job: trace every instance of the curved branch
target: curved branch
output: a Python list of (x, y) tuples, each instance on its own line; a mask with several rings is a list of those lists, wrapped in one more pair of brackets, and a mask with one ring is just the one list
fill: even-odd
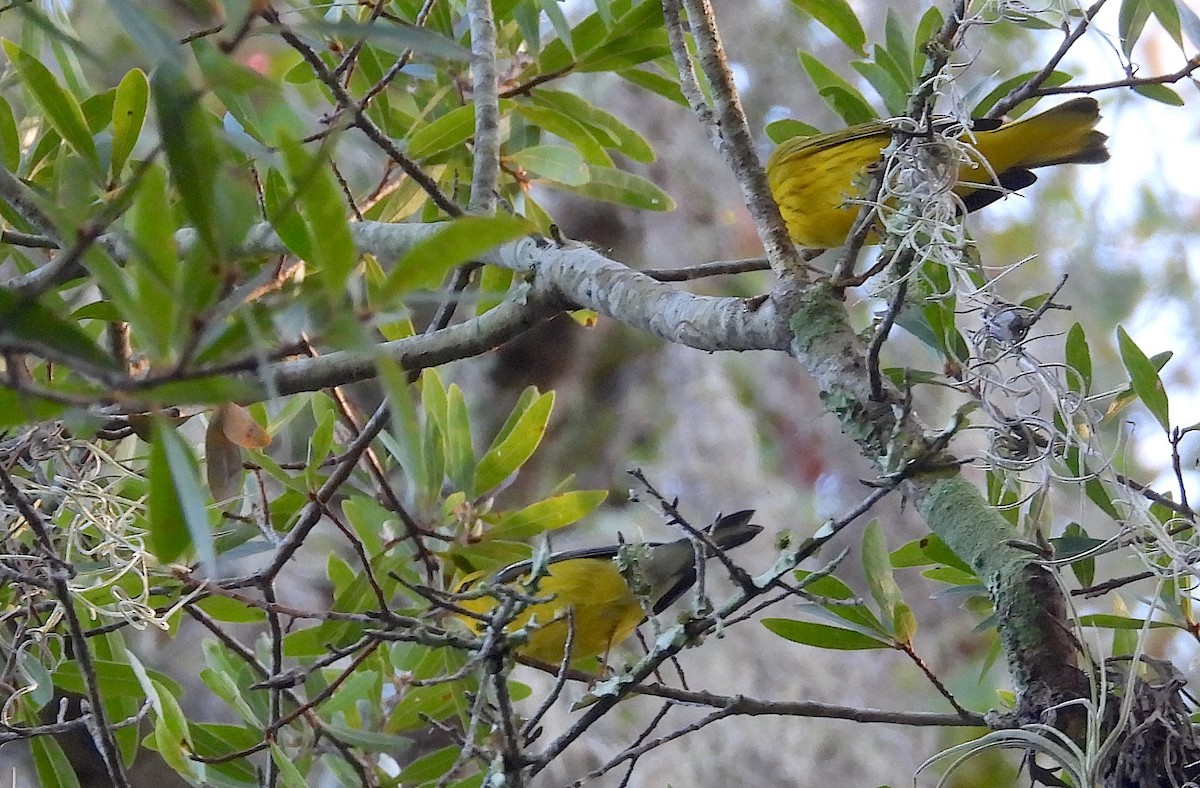
[(482, 354), (496, 348), (563, 310), (565, 305), (551, 294), (539, 293), (521, 302), (511, 300), (480, 316), (429, 334), (421, 334), (380, 344), (371, 352), (339, 351), (320, 356), (279, 362), (263, 370), (250, 373), (248, 381), (261, 386), (263, 398), (314, 390), (368, 379), (377, 376), (379, 357), (388, 357), (407, 371), (415, 371)]
[(1180, 81), (1190, 76), (1200, 68), (1200, 54), (1189, 59), (1185, 65), (1177, 71), (1167, 74), (1144, 78), (1132, 77), (1101, 83), (1066, 85), (1040, 88), (1034, 91), (1034, 96), (1041, 96), (1067, 94), (1087, 94), (1107, 90), (1126, 87), (1134, 88), (1142, 86), (1172, 84)]
[[(528, 284), (500, 306), (480, 316), (426, 335), (409, 337), (380, 345), (370, 351), (340, 351), (321, 356), (236, 368), (216, 367), (158, 378), (106, 382), (113, 388), (137, 392), (182, 379), (235, 373), (245, 385), (242, 396), (250, 401), (355, 382), (376, 376), (376, 361), (382, 353), (410, 371), (488, 352), (563, 309), (586, 308), (666, 340), (706, 351), (737, 350), (788, 350), (792, 332), (771, 298), (760, 305), (739, 298), (698, 296), (657, 281), (578, 243), (555, 245), (541, 239), (527, 238), (493, 249), (479, 260), (523, 274)], [(401, 259), (415, 244), (443, 230), (439, 224), (352, 223), (352, 236), (359, 251), (387, 261)], [(6, 286), (13, 292), (38, 292), (83, 274), (77, 267), (45, 267), (9, 280)], [(239, 259), (284, 254), (289, 251), (270, 225), (265, 223), (253, 226), (235, 253)], [(117, 261), (127, 260), (134, 254), (125, 235), (108, 234), (96, 239)], [(194, 229), (177, 231), (175, 240), (181, 256), (198, 241)], [(256, 280), (239, 286), (248, 293), (260, 286)]]

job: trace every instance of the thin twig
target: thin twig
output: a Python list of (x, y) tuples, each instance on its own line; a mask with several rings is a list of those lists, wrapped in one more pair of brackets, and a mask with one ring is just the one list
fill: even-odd
[(500, 98), (514, 98), (521, 95), (529, 95), (537, 87), (568, 75), (573, 72), (577, 65), (574, 61), (562, 67), (547, 73), (538, 75), (525, 82), (499, 93)]
[(349, 477), (361, 456), (387, 424), (389, 419), (388, 407), (385, 402), (376, 410), (359, 435), (346, 450), (343, 461), (337, 466), (305, 506), (296, 524), (276, 549), (274, 557), (269, 565), (249, 576), (222, 581), (220, 585), (227, 589), (256, 585), (275, 578), (303, 543), (312, 529), (320, 520), (328, 503)]
[(1175, 72), (1154, 77), (1136, 78), (1132, 77), (1124, 79), (1101, 83), (1083, 84), (1074, 84), (1039, 88), (1033, 95), (1040, 96), (1071, 94), (1089, 94), (1095, 92), (1128, 87), (1137, 87), (1151, 85), (1172, 84), (1189, 76), (1200, 69), (1200, 54), (1189, 59), (1185, 66)]
[(641, 273), (660, 282), (685, 282), (715, 276), (730, 275), (771, 270), (769, 261), (763, 256), (738, 260), (714, 262), (680, 268), (665, 268), (643, 269)]
[[(88, 727), (88, 717), (84, 716), (61, 722), (28, 727), (12, 726), (0, 722), (0, 747), (11, 742), (30, 739), (41, 736), (61, 736)], [(112, 730), (118, 730), (139, 724), (151, 707), (150, 700), (145, 700), (136, 713), (125, 719), (112, 724)]]
[(987, 113), (987, 118), (1000, 118), (1023, 101), (1038, 95), (1038, 90), (1053, 73), (1062, 59), (1070, 49), (1089, 28), (1091, 21), (1103, 6), (1107, 0), (1097, 0), (1087, 10), (1078, 25), (1068, 33), (1061, 45), (1042, 68), (1034, 75), (1000, 99)]
[(403, 154), (391, 139), (376, 125), (331, 72), (317, 53), (288, 27), (273, 9), (269, 8), (263, 12), (263, 17), (277, 28), (281, 37), (298, 52), (317, 77), (331, 92), (340, 105), (352, 113), (353, 125), (357, 127), (419, 184), (435, 205), (451, 216), (460, 216), (463, 212), (461, 208), (442, 192), (438, 184), (413, 161)]
[[(787, 275), (802, 282), (807, 280), (807, 272), (788, 234), (778, 206), (772, 198), (764, 169), (759, 161), (717, 29), (710, 0), (663, 0), (668, 39), (679, 72), (684, 93), (717, 149), (724, 157), (737, 179), (766, 253), (777, 275)], [(709, 108), (690, 74), (693, 68), (684, 33), (682, 9), (686, 8), (698, 55), (699, 67), (711, 87), (715, 110)]]
[(869, 344), (867, 356), (867, 366), (871, 392), (870, 396), (873, 401), (880, 402), (885, 399), (880, 363), (880, 353), (898, 316), (905, 306), (908, 289), (908, 275), (911, 264), (915, 256), (915, 250), (907, 246), (896, 263), (896, 275), (898, 279), (893, 296), (886, 311)]
[[(267, 616), (271, 658), (270, 675), (279, 675), (283, 670), (283, 632), (278, 613), (272, 609), (268, 609)], [(273, 728), (277, 726), (282, 716), (281, 703), (281, 689), (272, 685), (268, 690), (268, 725)], [(270, 788), (275, 788), (279, 779), (279, 768), (273, 757), (267, 759), (266, 785)], [(265, 601), (270, 604), (276, 603), (273, 581), (265, 580), (260, 587)]]

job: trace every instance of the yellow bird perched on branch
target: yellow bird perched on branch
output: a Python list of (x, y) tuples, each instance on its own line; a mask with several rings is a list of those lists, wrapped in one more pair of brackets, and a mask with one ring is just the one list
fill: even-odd
[[(877, 163), (894, 130), (881, 120), (828, 133), (786, 140), (776, 148), (765, 165), (769, 184), (794, 243), (805, 248), (831, 248), (845, 243), (861, 205), (851, 201), (863, 195), (866, 169)], [(973, 147), (972, 164), (960, 167), (956, 191), (969, 212), (984, 207), (1008, 192), (1026, 187), (1037, 179), (1030, 169), (1069, 163), (1100, 163), (1107, 160), (1106, 135), (1094, 129), (1099, 119), (1099, 104), (1091, 97), (1074, 99), (1035, 116), (1008, 123), (989, 120), (976, 120), (971, 134), (963, 136)]]
[[(641, 600), (645, 599), (653, 613), (660, 613), (689, 589), (696, 581), (696, 545), (688, 538), (672, 542), (626, 546), (634, 565), (623, 572), (617, 560), (622, 544), (552, 553), (535, 587), (529, 588), (532, 560), (515, 563), (492, 574), (477, 572), (464, 577), (455, 587), (456, 595), (477, 590), (483, 585), (512, 587), (519, 593), (546, 600), (527, 605), (505, 628), (509, 633), (523, 627), (535, 617), (539, 627), (530, 634), (528, 641), (517, 649), (518, 654), (544, 663), (559, 664), (563, 659), (572, 625), (571, 662), (607, 654), (612, 647), (627, 639), (647, 616)], [(720, 518), (705, 532), (709, 540), (722, 551), (738, 547), (756, 536), (763, 528), (749, 522), (754, 512), (746, 510)], [(479, 616), (457, 615), (473, 632), (481, 633), (486, 625), (482, 618), (494, 612), (499, 603), (496, 596), (483, 595), (456, 600), (455, 605)], [(627, 581), (627, 577), (644, 586), (635, 592)], [(710, 549), (706, 551), (705, 559), (713, 557)]]

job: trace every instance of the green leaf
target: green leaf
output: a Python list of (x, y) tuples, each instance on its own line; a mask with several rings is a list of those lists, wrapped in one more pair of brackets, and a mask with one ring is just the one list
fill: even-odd
[(96, 173), (100, 171), (97, 149), (79, 104), (70, 93), (66, 91), (50, 71), (39, 60), (8, 40), (3, 40), (2, 46), (10, 62), (15, 69), (22, 83), (43, 111), (50, 125), (71, 147), (91, 164)]
[(827, 104), (850, 126), (878, 119), (878, 114), (856, 88), (807, 52), (800, 51), (799, 55), (805, 71)]
[(944, 17), (936, 4), (931, 4), (921, 19), (914, 34), (913, 59), (913, 66), (910, 73), (921, 74), (927, 60), (926, 46), (942, 28), (944, 24)]
[(865, 528), (860, 548), (865, 578), (872, 595), (882, 613), (881, 620), (889, 624), (895, 619), (898, 608), (904, 604), (903, 595), (893, 575), (892, 566), (882, 526), (877, 518), (872, 520)]
[(437, 782), (445, 776), (456, 762), (461, 752), (459, 746), (449, 746), (419, 757), (407, 764), (395, 779), (396, 785), (424, 785)]
[(80, 329), (76, 323), (60, 318), (39, 300), (31, 300), (18, 296), (10, 290), (0, 288), (0, 336), (7, 344), (38, 348), (66, 362), (72, 361), (106, 370), (117, 370), (118, 366), (111, 356), (98, 347), (88, 334)]
[(340, 685), (336, 694), (320, 706), (320, 711), (323, 718), (330, 719), (352, 712), (357, 704), (379, 697), (381, 690), (380, 672), (373, 670), (359, 669), (352, 674)]
[(762, 621), (763, 625), (772, 632), (790, 641), (822, 648), (836, 650), (865, 650), (893, 648), (888, 642), (859, 632), (838, 627), (812, 622), (778, 618), (767, 618)]
[(1200, 18), (1187, 2), (1178, 3), (1178, 9), (1181, 19), (1181, 23), (1183, 31), (1193, 48), (1200, 49)]
[(183, 320), (179, 310), (185, 306), (178, 297), (181, 266), (185, 264), (177, 249), (174, 236), (175, 219), (170, 208), (166, 170), (156, 162), (144, 171), (127, 218), (131, 242), (131, 257), (123, 269), (107, 265), (91, 267), (121, 313), (121, 319), (128, 321), (150, 359), (154, 361), (166, 361), (181, 349), (175, 338)]
[(477, 258), (496, 247), (525, 236), (529, 231), (529, 224), (522, 218), (504, 214), (492, 216), (464, 216), (443, 223), (437, 232), (415, 244), (401, 259), (396, 262), (380, 290), (382, 299), (389, 300), (416, 289), (432, 289), (439, 284), (450, 269)]
[(1140, 95), (1155, 101), (1171, 106), (1184, 106), (1185, 102), (1175, 91), (1165, 85), (1159, 84), (1144, 84), (1142, 85), (1134, 85), (1133, 90)]
[(815, 596), (836, 600), (849, 600), (855, 596), (854, 591), (845, 583), (832, 575), (817, 576), (813, 579), (814, 575), (811, 571), (799, 569), (793, 573), (801, 588)]
[(422, 472), (417, 476), (425, 481), (421, 486), (425, 494), (426, 505), (433, 506), (439, 500), (442, 489), (445, 465), (444, 440), (439, 420), (428, 416), (425, 421), (420, 454), (423, 463)]
[[(977, 118), (985, 116), (998, 101), (1039, 73), (1039, 69), (1025, 72), (1009, 79), (1003, 81), (990, 91), (971, 111), (971, 116)], [(1045, 86), (1050, 87), (1059, 86), (1071, 80), (1071, 75), (1065, 72), (1055, 70), (1041, 83)], [(1013, 118), (1019, 118), (1035, 106), (1037, 99), (1031, 99), (1022, 102), (1010, 110), (1006, 115)]]
[(892, 613), (891, 628), (895, 640), (901, 644), (911, 644), (917, 631), (917, 623), (915, 615), (907, 604), (901, 601), (894, 606)]
[(194, 548), (207, 573), (216, 572), (211, 529), (207, 515), (205, 493), (200, 478), (198, 463), (190, 448), (171, 423), (161, 418), (155, 418), (153, 424), (148, 475), (150, 487), (149, 495), (150, 547), (160, 562), (169, 563), (177, 559), (190, 547)]
[(423, 126), (418, 127), (409, 138), (407, 153), (410, 158), (418, 161), (448, 150), (467, 141), (474, 134), (475, 122), (474, 103), (451, 110)]
[(581, 185), (587, 182), (588, 170), (583, 157), (575, 148), (558, 145), (539, 145), (526, 148), (506, 157), (511, 162), (536, 175), (569, 185)]
[(497, 487), (525, 463), (534, 452), (544, 436), (554, 402), (553, 391), (537, 396), (527, 409), (522, 412), (507, 435), (497, 439), (480, 460), (476, 470), (473, 495), (477, 496), (492, 490)]
[(444, 425), (446, 446), (447, 474), (457, 489), (462, 490), (472, 489), (475, 461), (469, 417), (465, 400), (461, 388), (456, 384), (452, 384), (447, 391), (447, 404), (446, 417)]
[[(861, 61), (853, 61), (850, 66), (860, 73), (871, 85), (884, 101), (884, 105), (889, 114), (897, 116), (903, 114), (906, 107), (908, 90), (897, 82), (893, 74), (885, 67), (877, 62)], [(881, 51), (877, 46), (876, 51), (876, 60), (878, 61)]]
[(16, 122), (9, 104), (4, 98), (0, 96), (0, 165), (12, 173), (16, 173), (20, 167), (21, 153), (21, 145)]
[[(246, 726), (216, 723), (193, 723), (189, 726), (193, 744), (197, 755), (213, 758), (252, 748), (262, 742), (261, 733)], [(257, 785), (257, 772), (247, 759), (240, 758), (225, 762), (207, 764), (206, 768), (220, 773), (231, 780), (251, 786)]]
[(306, 454), (305, 472), (309, 489), (315, 489), (320, 486), (320, 467), (330, 453), (334, 435), (335, 415), (325, 399), (318, 400), (314, 399), (312, 403), (316, 424), (309, 437)]
[(555, 107), (526, 104), (518, 104), (515, 111), (531, 124), (560, 137), (574, 146), (589, 164), (612, 166), (613, 161), (595, 134), (575, 118)]
[(0, 388), (0, 430), (20, 425), (52, 419), (61, 414), (67, 407), (62, 403), (21, 392), (16, 392), (6, 388)]
[(34, 710), (41, 710), (54, 699), (55, 687), (52, 675), (36, 654), (25, 650), (15, 662), (24, 678), (27, 692), (21, 698), (28, 701)]
[(312, 243), (304, 218), (296, 208), (296, 199), (289, 188), (283, 175), (277, 170), (273, 168), (267, 171), (264, 193), (265, 211), (267, 219), (285, 245), (299, 258), (306, 260), (313, 256)]
[[(243, 696), (240, 689), (232, 676), (227, 672), (213, 668), (204, 668), (199, 674), (202, 682), (218, 697), (234, 710), (244, 722), (257, 728), (261, 728), (263, 724), (259, 716)], [(293, 636), (301, 633), (293, 632), (286, 636), (284, 641), (286, 645)], [(294, 656), (287, 652), (285, 647), (285, 656)], [(313, 630), (301, 630), (301, 632), (308, 632)]]
[(528, 540), (548, 531), (576, 523), (596, 509), (609, 496), (606, 490), (590, 490), (568, 492), (538, 502), (506, 515), (488, 531), (488, 538), (515, 541)]
[(623, 70), (671, 55), (665, 28), (657, 26), (631, 32), (622, 36), (612, 38), (580, 58), (575, 70), (582, 73), (589, 72), (607, 72)]
[[(99, 657), (93, 660), (93, 669), (104, 694), (110, 698), (138, 703), (143, 699), (142, 684), (130, 661), (116, 661)], [(59, 665), (53, 672), (55, 686), (64, 691), (80, 694), (86, 693), (86, 686), (77, 662), (73, 660)], [(167, 676), (154, 670), (145, 670), (146, 674), (169, 692), (179, 695), (183, 693), (183, 688)], [(131, 659), (131, 655), (125, 654), (125, 660)]]
[(373, 42), (381, 46), (385, 45), (399, 52), (411, 50), (436, 58), (454, 61), (467, 61), (470, 57), (469, 50), (429, 26), (423, 27), (412, 25), (390, 24), (369, 24), (352, 21), (343, 17), (342, 21), (327, 22), (307, 19), (293, 29), (321, 37), (341, 38)]
[[(513, 19), (516, 23), (519, 34), (524, 43), (525, 48), (531, 53), (535, 53), (541, 49), (541, 22), (539, 10), (529, 2), (521, 2), (517, 3), (512, 0), (502, 0), (498, 3), (493, 3), (493, 12), (499, 22), (505, 18), (504, 10), (509, 6), (516, 6), (510, 9)], [(567, 44), (560, 42), (565, 48)]]
[(117, 86), (112, 113), (113, 132), (110, 171), (113, 180), (119, 179), (121, 172), (139, 137), (147, 111), (149, 92), (149, 85), (145, 74), (139, 69), (131, 69)]
[[(216, 182), (217, 164), (220, 160), (209, 117), (200, 104), (200, 95), (191, 85), (181, 65), (171, 60), (163, 60), (152, 74), (151, 83), (159, 130), (174, 184), (180, 195), (183, 208), (208, 251), (214, 255), (223, 247), (216, 216)], [(224, 243), (233, 244), (235, 239), (227, 239)]]
[(396, 515), (384, 508), (375, 500), (359, 495), (353, 495), (341, 503), (343, 513), (356, 535), (362, 542), (367, 555), (377, 555), (385, 549), (381, 537), (385, 523), (396, 521)]
[(293, 760), (282, 747), (273, 741), (270, 746), (271, 757), (276, 766), (283, 785), (293, 788), (305, 788), (308, 784), (307, 780), (297, 767)]
[(825, 27), (856, 54), (865, 55), (866, 34), (859, 20), (847, 0), (791, 0), (792, 4), (801, 11), (811, 16)]
[[(1054, 548), (1056, 559), (1068, 559), (1074, 555), (1082, 554), (1102, 544), (1102, 540), (1092, 539), (1078, 522), (1072, 522), (1064, 530), (1062, 537), (1050, 540)], [(1086, 587), (1091, 586), (1095, 579), (1095, 558), (1071, 561), (1070, 566), (1081, 586)]]
[(534, 99), (539, 105), (554, 107), (583, 125), (606, 147), (614, 148), (635, 161), (646, 163), (654, 161), (655, 154), (648, 142), (638, 133), (615, 116), (601, 109), (574, 93), (542, 89), (535, 94)]
[(818, 128), (794, 119), (783, 119), (767, 124), (765, 130), (768, 136), (776, 145), (794, 137), (807, 137), (821, 133)]
[(1133, 49), (1139, 39), (1151, 12), (1150, 4), (1145, 0), (1123, 0), (1119, 10), (1118, 21), (1118, 35), (1121, 42), (1122, 49), (1127, 58), (1131, 57)]
[(1082, 326), (1077, 322), (1068, 330), (1065, 346), (1065, 361), (1070, 371), (1067, 376), (1068, 387), (1073, 392), (1086, 395), (1090, 392), (1092, 383), (1092, 365), (1089, 347)]
[(1176, 0), (1147, 0), (1152, 12), (1162, 26), (1177, 44), (1182, 48), (1183, 44), (1180, 15)]
[(1086, 478), (1084, 485), (1084, 491), (1086, 496), (1107, 515), (1114, 520), (1119, 520), (1122, 516), (1113, 502), (1107, 488), (1095, 475), (1082, 459), (1077, 447), (1070, 447), (1067, 452), (1064, 459), (1073, 476)]
[(135, 0), (107, 0), (107, 5), (115, 17), (125, 29), (130, 41), (136, 42), (138, 56), (149, 58), (154, 63), (166, 60), (181, 60), (181, 51), (173, 36), (155, 19), (151, 12), (152, 7)]
[(1117, 326), (1118, 344), (1122, 360), (1129, 375), (1132, 390), (1148, 409), (1165, 431), (1170, 432), (1169, 407), (1168, 398), (1156, 368), (1149, 358), (1135, 344), (1122, 327)]
[(37, 736), (30, 741), (30, 750), (38, 777), (38, 785), (44, 788), (79, 788), (80, 784), (76, 775), (74, 767), (56, 740), (49, 736)]
[(330, 169), (329, 149), (323, 149), (310, 155), (296, 141), (279, 140), (288, 167), (291, 183), (298, 206), (302, 210), (311, 242), (311, 257), (307, 259), (321, 273), (321, 280), (332, 303), (337, 303), (346, 289), (346, 284), (357, 262), (358, 256), (349, 228), (341, 190)]
[(631, 83), (685, 107), (689, 106), (687, 100), (683, 95), (677, 77), (673, 78), (645, 69), (626, 69), (618, 72), (619, 76)]
[(898, 85), (906, 90), (913, 86), (919, 73), (912, 67), (913, 57), (912, 40), (896, 7), (889, 7), (885, 18), (885, 47), (876, 46), (874, 54), (875, 60), (892, 73)]
[(558, 0), (537, 0), (540, 7), (550, 21), (559, 39), (573, 58), (576, 54), (573, 44), (571, 27), (559, 5)]
[(611, 167), (589, 165), (589, 180), (581, 186), (572, 186), (551, 181), (548, 185), (596, 200), (624, 205), (642, 210), (663, 211), (674, 210), (675, 204), (672, 198), (655, 184), (640, 176)]
[(153, 711), (154, 730), (152, 736), (155, 748), (167, 763), (180, 774), (195, 778), (194, 764), (189, 757), (192, 750), (187, 719), (171, 691), (165, 686), (152, 678), (139, 660), (133, 654), (128, 654), (129, 667), (138, 681), (141, 693), (149, 700)]
[(333, 723), (325, 723), (324, 728), (339, 740), (368, 751), (387, 753), (394, 757), (411, 749), (413, 742), (411, 738), (353, 727), (343, 724)]
[(935, 581), (957, 586), (973, 586), (980, 585), (978, 577), (974, 573), (965, 572), (958, 568), (944, 565), (933, 567), (922, 572), (922, 576)]
[(266, 620), (266, 612), (258, 608), (247, 605), (240, 601), (229, 597), (214, 595), (195, 602), (195, 606), (216, 620), (229, 623), (258, 623)]
[(893, 567), (900, 568), (939, 564), (954, 568), (966, 574), (972, 574), (970, 566), (963, 561), (935, 534), (929, 534), (903, 546), (892, 553), (890, 559)]

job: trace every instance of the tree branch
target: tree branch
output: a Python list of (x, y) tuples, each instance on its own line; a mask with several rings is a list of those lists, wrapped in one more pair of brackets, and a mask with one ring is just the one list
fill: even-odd
[(468, 212), (487, 215), (494, 213), (497, 200), (497, 181), (499, 169), (500, 122), (496, 60), (496, 33), (491, 0), (469, 0), (467, 12), (470, 20), (472, 93), (475, 115), (473, 173)]
[[(713, 10), (709, 0), (662, 0), (673, 57), (680, 72), (685, 94), (717, 149), (725, 158), (741, 187), (744, 199), (772, 267), (778, 276), (789, 275), (801, 281), (807, 280), (807, 271), (789, 236), (778, 207), (771, 195), (765, 172), (758, 158), (717, 29)], [(693, 79), (691, 58), (686, 46), (681, 12), (685, 7), (695, 40), (701, 70), (711, 86), (716, 108), (715, 114), (706, 104)]]

